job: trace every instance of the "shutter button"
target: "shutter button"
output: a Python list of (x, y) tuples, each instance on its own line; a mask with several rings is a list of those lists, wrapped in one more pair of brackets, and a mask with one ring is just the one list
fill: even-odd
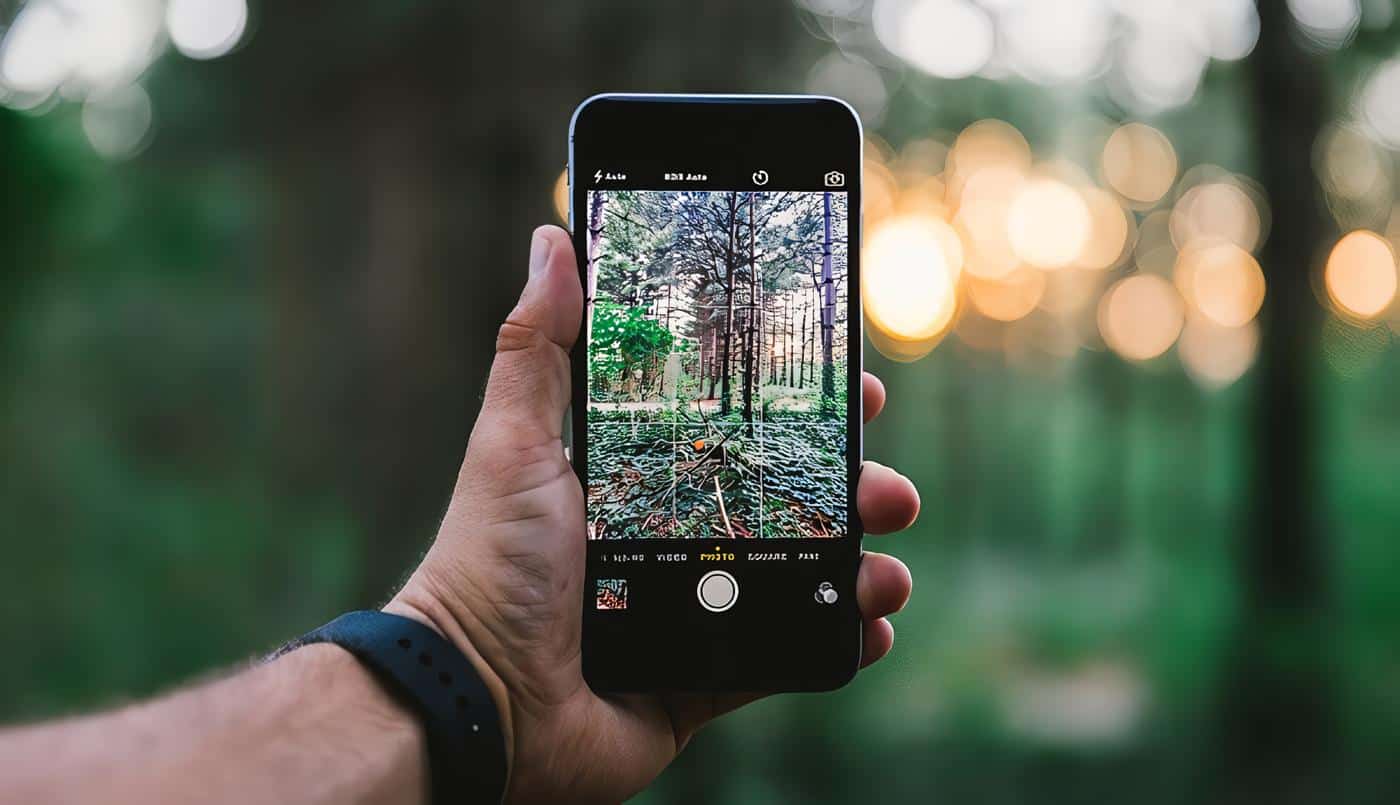
[(729, 609), (737, 602), (738, 594), (738, 583), (730, 573), (720, 570), (714, 570), (702, 576), (697, 586), (697, 596), (702, 606), (710, 612), (723, 612)]

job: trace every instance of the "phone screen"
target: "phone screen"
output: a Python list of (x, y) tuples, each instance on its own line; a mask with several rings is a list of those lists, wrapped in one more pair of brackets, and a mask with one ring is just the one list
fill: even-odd
[[(791, 158), (766, 160), (757, 134), (742, 142), (685, 144), (686, 116), (723, 125), (723, 105), (621, 102), (633, 130), (654, 128), (652, 160), (635, 152), (584, 152), (579, 140), (590, 134), (575, 125), (574, 222), (586, 295), (581, 354), (575, 356), (574, 456), (585, 488), (588, 541), (584, 659), (590, 682), (612, 689), (772, 689), (825, 687), (854, 669), (850, 656), (854, 571), (860, 536), (850, 499), (859, 457), (859, 317), (851, 263), (858, 224), (851, 215), (858, 172), (851, 172), (850, 146), (858, 160), (860, 140), (835, 142), (794, 171)], [(803, 129), (794, 104), (735, 103), (737, 115), (763, 119), (769, 132), (792, 134)]]
[(589, 537), (596, 540), (842, 538), (847, 533), (846, 424), (848, 408), (846, 319), (848, 203), (843, 191), (605, 190), (589, 190), (591, 295), (585, 328), (588, 346), (587, 429), (590, 468), (586, 486)]

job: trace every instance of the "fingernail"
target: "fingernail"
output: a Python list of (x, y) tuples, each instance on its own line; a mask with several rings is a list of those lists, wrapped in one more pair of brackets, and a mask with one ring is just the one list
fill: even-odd
[(529, 260), (529, 273), (532, 277), (541, 273), (547, 264), (552, 247), (552, 240), (544, 236), (542, 230), (536, 230), (532, 237)]

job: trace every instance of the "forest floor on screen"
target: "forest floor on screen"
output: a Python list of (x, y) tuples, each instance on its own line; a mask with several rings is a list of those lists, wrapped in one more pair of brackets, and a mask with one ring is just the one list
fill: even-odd
[(847, 320), (847, 201), (844, 193), (672, 191), (594, 191), (588, 202), (588, 398), (587, 483), (590, 536), (598, 539), (643, 538), (835, 537), (846, 534)]

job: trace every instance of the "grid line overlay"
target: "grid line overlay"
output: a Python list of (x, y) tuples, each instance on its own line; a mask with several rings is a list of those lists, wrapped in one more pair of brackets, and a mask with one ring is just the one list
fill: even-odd
[[(831, 513), (848, 508), (845, 431), (849, 402), (828, 419), (828, 397), (821, 397), (826, 291), (810, 252), (781, 260), (755, 259), (748, 276), (732, 277), (749, 255), (741, 252), (718, 304), (714, 287), (670, 274), (663, 295), (638, 296), (609, 276), (611, 291), (595, 290), (592, 301), (644, 308), (643, 317), (663, 326), (676, 340), (646, 372), (595, 375), (591, 359), (585, 370), (586, 431), (598, 433), (617, 428), (665, 430), (670, 440), (669, 524), (635, 527), (641, 517), (621, 509), (628, 505), (625, 492), (620, 496), (593, 448), (589, 448), (587, 503), (604, 536), (625, 535), (710, 538), (844, 536), (846, 520)], [(840, 383), (847, 386), (850, 345), (844, 325), (848, 320), (848, 252), (838, 252), (832, 266), (831, 336)], [(645, 459), (647, 437), (611, 439), (609, 451), (622, 450), (621, 460), (638, 459), (627, 483), (638, 489), (635, 473), (656, 473), (657, 452)], [(848, 247), (849, 218), (838, 218), (841, 227), (831, 226), (832, 251)], [(740, 217), (777, 193), (739, 193)], [(813, 486), (803, 487), (802, 477), (818, 477), (819, 514), (808, 514)], [(653, 487), (642, 493), (664, 518), (663, 490)], [(743, 415), (735, 383), (748, 387), (749, 414)], [(770, 468), (768, 461), (791, 449), (793, 461)], [(595, 254), (599, 270), (611, 244), (604, 238)], [(833, 495), (835, 471), (832, 456), (840, 462), (840, 495)], [(847, 194), (832, 192), (831, 199), (842, 198), (840, 215), (846, 215)], [(595, 509), (594, 483), (599, 483), (601, 509)], [(718, 415), (727, 404), (730, 414), (736, 421)], [(601, 511), (616, 519), (605, 525)], [(718, 454), (704, 454), (701, 442)], [(765, 221), (758, 237), (771, 230)], [(801, 329), (794, 317), (802, 311)], [(770, 517), (769, 503), (779, 507)], [(728, 400), (719, 385), (728, 386)]]

